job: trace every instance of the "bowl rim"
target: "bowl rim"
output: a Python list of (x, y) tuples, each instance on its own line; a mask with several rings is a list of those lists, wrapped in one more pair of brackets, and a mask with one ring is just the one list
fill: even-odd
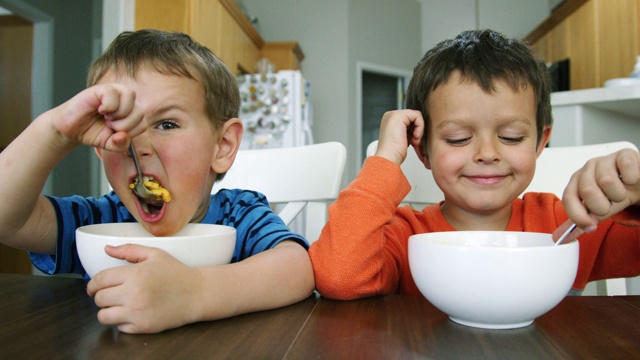
[[(519, 231), (484, 231), (486, 230), (476, 231), (472, 230), (466, 231), (457, 231), (452, 231), (430, 232), (411, 235), (408, 240), (410, 243), (414, 242), (423, 243), (429, 246), (446, 246), (446, 248), (456, 248), (461, 250), (474, 251), (511, 251), (515, 252), (522, 251), (549, 251), (548, 248), (555, 248), (560, 249), (565, 245), (572, 245), (563, 249), (568, 249), (571, 247), (579, 246), (579, 241), (572, 241), (555, 247), (550, 233)], [(525, 234), (532, 237), (541, 236), (547, 237), (551, 242), (547, 245), (542, 246), (538, 245), (500, 246), (482, 246), (480, 245), (476, 246), (464, 244), (452, 243), (443, 243), (441, 239), (434, 239), (433, 237), (444, 234), (448, 236), (469, 234), (472, 233), (479, 233), (507, 235), (512, 234)], [(541, 237), (540, 241), (545, 241)]]
[[(163, 236), (155, 236), (147, 232), (147, 230), (138, 222), (126, 222), (120, 223), (115, 222), (111, 223), (102, 223), (86, 225), (76, 228), (76, 240), (80, 240), (77, 235), (79, 233), (95, 236), (105, 240), (112, 239), (123, 239), (140, 241), (141, 240), (166, 241), (171, 241), (177, 238), (198, 239), (204, 237), (208, 237), (212, 235), (218, 235), (222, 236), (234, 234), (236, 233), (236, 228), (228, 225), (200, 223), (189, 223), (177, 232), (171, 235)], [(95, 229), (110, 227), (115, 227), (113, 226), (124, 227), (133, 227), (140, 228), (148, 234), (144, 235), (116, 235), (100, 233), (92, 230)], [(195, 234), (186, 235), (180, 233), (188, 227), (199, 227), (214, 228), (222, 230), (213, 234), (209, 233)]]

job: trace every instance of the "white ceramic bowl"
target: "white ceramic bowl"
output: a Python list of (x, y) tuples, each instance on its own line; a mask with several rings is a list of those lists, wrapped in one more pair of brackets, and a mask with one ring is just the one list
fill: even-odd
[(579, 245), (577, 241), (555, 246), (550, 234), (518, 232), (480, 231), (458, 231), (422, 234), (410, 236), (408, 252), (410, 269), (417, 286), (421, 292), (431, 303), (449, 316), (451, 320), (464, 325), (482, 328), (499, 329), (519, 328), (530, 324), (538, 317), (555, 307), (568, 293), (575, 279), (578, 265)]
[(106, 245), (136, 244), (163, 249), (186, 265), (193, 267), (197, 266), (226, 264), (231, 261), (236, 241), (236, 228), (221, 225), (203, 224), (189, 224), (172, 236), (164, 237), (157, 237), (150, 234), (138, 223), (109, 223), (84, 226), (76, 229), (76, 246), (82, 264), (88, 275), (92, 277), (102, 270), (113, 267), (128, 264), (128, 262), (108, 256), (104, 250)]

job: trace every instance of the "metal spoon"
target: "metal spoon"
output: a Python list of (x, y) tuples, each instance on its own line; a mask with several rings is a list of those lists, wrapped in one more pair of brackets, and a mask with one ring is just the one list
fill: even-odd
[(562, 244), (568, 237), (570, 234), (570, 233), (574, 231), (576, 227), (576, 224), (574, 223), (565, 231), (554, 245), (555, 246)]
[(145, 202), (155, 206), (159, 206), (163, 204), (164, 200), (160, 196), (153, 193), (143, 185), (143, 176), (139, 162), (134, 147), (132, 140), (128, 150), (130, 154), (136, 168), (137, 174), (137, 181), (133, 190), (135, 194)]

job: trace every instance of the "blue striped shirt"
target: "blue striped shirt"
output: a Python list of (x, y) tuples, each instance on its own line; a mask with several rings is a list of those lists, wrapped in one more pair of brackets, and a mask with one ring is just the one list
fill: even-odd
[[(201, 223), (226, 225), (236, 228), (237, 240), (232, 262), (237, 262), (261, 252), (272, 248), (279, 243), (286, 240), (293, 240), (308, 249), (308, 242), (300, 235), (292, 232), (270, 208), (267, 200), (263, 194), (253, 191), (235, 189), (231, 190), (223, 189), (212, 196), (207, 213)], [(56, 255), (35, 253), (29, 253), (35, 267), (48, 274), (71, 273), (86, 275), (78, 256), (75, 243), (75, 229), (81, 226), (102, 223), (136, 222), (136, 220), (113, 191), (97, 199), (74, 196), (61, 198), (48, 196), (56, 213), (58, 229)]]

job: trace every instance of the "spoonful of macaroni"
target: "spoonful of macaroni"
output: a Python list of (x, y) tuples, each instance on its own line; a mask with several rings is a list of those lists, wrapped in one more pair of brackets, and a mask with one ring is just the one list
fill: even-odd
[[(132, 184), (130, 186), (135, 194), (143, 201), (154, 206), (160, 206), (165, 202), (170, 202), (170, 197), (169, 192), (163, 188), (156, 182), (148, 178), (145, 180), (143, 176), (139, 162), (134, 148), (133, 141), (130, 141), (129, 152), (133, 160), (137, 173), (137, 180)], [(147, 188), (147, 183), (150, 188)]]

